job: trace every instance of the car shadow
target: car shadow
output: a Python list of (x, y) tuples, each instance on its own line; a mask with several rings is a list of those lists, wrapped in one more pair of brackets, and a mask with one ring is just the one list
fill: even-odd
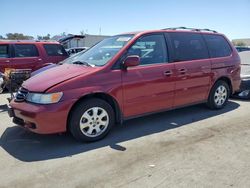
[(17, 126), (10, 127), (5, 130), (0, 139), (0, 145), (4, 150), (17, 159), (25, 162), (40, 161), (58, 158), (66, 157), (108, 146), (114, 149), (122, 152), (127, 149), (119, 144), (119, 143), (130, 140), (176, 128), (182, 126), (187, 126), (191, 123), (200, 121), (212, 117), (229, 112), (238, 108), (240, 104), (230, 101), (224, 109), (214, 111), (209, 109), (204, 105), (198, 105), (161, 113), (126, 121), (123, 125), (115, 126), (107, 137), (97, 142), (91, 143), (80, 143), (74, 140), (69, 134), (41, 135), (29, 132)]

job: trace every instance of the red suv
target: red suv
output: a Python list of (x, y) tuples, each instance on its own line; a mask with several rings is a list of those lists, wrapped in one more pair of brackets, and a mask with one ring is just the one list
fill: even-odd
[(0, 43), (0, 73), (4, 73), (6, 69), (30, 69), (33, 71), (45, 66), (49, 63), (57, 63), (63, 60), (69, 56), (61, 44), (57, 42), (33, 41), (12, 41), (2, 40)]
[(15, 99), (11, 100), (9, 113), (15, 123), (24, 127), (34, 132), (44, 134), (70, 131), (75, 138), (82, 141), (95, 141), (102, 138), (109, 132), (113, 125), (127, 119), (144, 115), (201, 103), (206, 103), (211, 109), (219, 109), (225, 106), (230, 95), (239, 89), (240, 83), (240, 59), (236, 50), (226, 38), (225, 36), (214, 31), (206, 30), (188, 30), (172, 28), (168, 29), (122, 34), (105, 39), (90, 49), (65, 60), (62, 64), (41, 73), (26, 81), (18, 92)]

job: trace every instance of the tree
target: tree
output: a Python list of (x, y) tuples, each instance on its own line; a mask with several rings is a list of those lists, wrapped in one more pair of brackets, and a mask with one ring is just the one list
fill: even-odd
[(8, 33), (6, 34), (7, 38), (7, 39), (12, 40), (33, 40), (34, 38), (34, 37), (22, 34), (23, 33)]
[(59, 35), (61, 36), (67, 36), (66, 32), (64, 32)]
[(50, 34), (45, 35), (47, 36), (37, 36), (37, 39), (40, 40), (50, 40), (51, 38), (50, 39)]
[(0, 39), (4, 39), (5, 38), (1, 35), (0, 34)]
[(82, 31), (80, 31), (81, 36), (82, 35), (85, 35), (85, 33), (83, 29)]
[(247, 46), (245, 42), (241, 41), (233, 41), (233, 45), (236, 46), (243, 46), (241, 47)]
[(236, 43), (236, 46), (246, 46), (246, 44), (242, 41), (240, 41)]

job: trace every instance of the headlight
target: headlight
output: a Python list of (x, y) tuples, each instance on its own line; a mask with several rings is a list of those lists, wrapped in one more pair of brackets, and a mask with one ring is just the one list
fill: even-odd
[(28, 93), (27, 98), (26, 96), (26, 100), (33, 103), (42, 104), (51, 104), (59, 102), (63, 95), (62, 91), (57, 93), (42, 94), (38, 93)]

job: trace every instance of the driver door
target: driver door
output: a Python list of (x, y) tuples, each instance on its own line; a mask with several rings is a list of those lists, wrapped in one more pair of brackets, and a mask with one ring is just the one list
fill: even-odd
[(0, 44), (0, 73), (4, 73), (6, 68), (10, 68), (11, 67), (10, 60), (11, 62), (10, 53), (10, 45), (8, 44)]
[(152, 34), (143, 36), (136, 41), (130, 48), (127, 53), (127, 56), (134, 55), (138, 55), (140, 58), (140, 65), (135, 67), (128, 67), (127, 70), (122, 71), (123, 100), (123, 110), (125, 118), (128, 117), (135, 116), (147, 113), (156, 112), (165, 109), (172, 108), (173, 106), (174, 97), (175, 79), (173, 75), (174, 64), (168, 63), (168, 54), (164, 34)]

